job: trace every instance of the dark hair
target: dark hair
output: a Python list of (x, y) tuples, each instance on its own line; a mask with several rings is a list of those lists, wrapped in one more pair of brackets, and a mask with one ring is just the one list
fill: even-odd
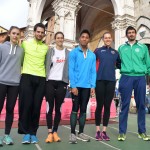
[(81, 38), (81, 35), (85, 33), (89, 35), (90, 38), (91, 36), (89, 30), (85, 29), (81, 31), (80, 36)]
[(112, 36), (110, 32), (105, 32), (102, 37), (103, 39), (106, 34), (110, 34)]
[(59, 34), (61, 34), (63, 37), (64, 39), (64, 33), (60, 31), (59, 31), (55, 33), (54, 38), (55, 39), (57, 38), (55, 37)]
[(20, 28), (16, 26), (11, 26), (8, 32), (7, 32), (7, 36), (4, 41), (4, 42), (9, 41), (10, 41), (10, 36), (8, 34), (10, 34), (13, 29), (18, 29), (20, 32)]
[(126, 37), (127, 35), (129, 30), (134, 30), (136, 34), (136, 32), (137, 32), (135, 28), (131, 26), (128, 26), (126, 30)]
[(37, 23), (34, 27), (34, 31), (36, 31), (38, 27), (43, 28), (45, 33), (45, 27), (44, 24), (40, 23)]

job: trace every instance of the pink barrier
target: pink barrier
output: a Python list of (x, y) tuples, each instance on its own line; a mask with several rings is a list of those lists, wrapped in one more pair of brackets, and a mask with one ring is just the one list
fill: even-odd
[(91, 119), (95, 119), (95, 115), (96, 105), (96, 99), (95, 98), (91, 98), (89, 101), (90, 105), (89, 103), (90, 107), (90, 111), (89, 111), (91, 115), (90, 118)]
[[(90, 103), (90, 107), (91, 119), (95, 119), (95, 115), (96, 105), (96, 99), (95, 98), (91, 98), (89, 102)], [(113, 99), (112, 101), (110, 111), (110, 118), (115, 118), (116, 116), (116, 107)], [(102, 113), (102, 117), (103, 117), (104, 109), (103, 107)]]
[[(45, 120), (46, 118), (46, 101), (44, 97), (41, 108), (40, 120)], [(14, 121), (17, 121), (19, 117), (18, 112), (19, 111), (18, 108), (18, 100), (17, 100), (14, 110)], [(5, 102), (1, 113), (0, 116), (0, 121), (4, 121), (5, 120), (6, 110), (6, 102)]]
[(46, 118), (46, 110), (47, 106), (45, 98), (44, 98), (42, 103), (40, 116), (40, 120), (45, 120)]
[[(0, 121), (4, 121), (5, 120), (6, 110), (6, 102), (5, 100), (4, 105), (2, 111), (0, 115)], [(17, 100), (14, 110), (14, 119), (15, 121), (18, 120), (18, 100)]]
[[(44, 96), (43, 100), (40, 113), (40, 120), (46, 120), (46, 112), (48, 108), (46, 107), (48, 107), (47, 104), (45, 97)], [(54, 106), (53, 115), (53, 119), (54, 117), (55, 112), (55, 108)]]
[[(70, 98), (65, 98), (63, 105), (62, 103), (61, 112), (62, 112), (61, 119), (64, 120), (70, 120), (70, 115), (72, 108), (72, 99)], [(95, 119), (95, 114), (96, 104), (96, 100), (95, 98), (91, 98), (89, 101), (89, 102), (87, 110), (87, 119)], [(46, 108), (47, 106), (45, 98), (44, 97), (41, 108), (40, 120), (46, 120)], [(112, 101), (111, 106), (110, 114), (110, 118), (115, 118), (116, 116), (116, 109), (114, 101)], [(2, 111), (0, 115), (0, 121), (4, 121), (5, 119), (6, 112), (5, 105), (6, 105), (5, 103)], [(14, 111), (14, 119), (15, 121), (18, 120), (18, 101), (17, 101)], [(54, 110), (53, 113), (53, 117), (55, 113), (55, 112)]]
[(110, 118), (115, 118), (117, 115), (116, 108), (114, 100), (112, 100), (110, 111)]
[(6, 104), (5, 102), (2, 110), (2, 111), (0, 115), (0, 120), (2, 121), (6, 120), (5, 119), (6, 110), (5, 112)]
[(61, 113), (61, 119), (64, 120), (70, 120), (70, 116), (72, 108), (72, 99), (70, 98), (65, 98), (63, 105), (62, 103), (61, 111), (62, 115)]

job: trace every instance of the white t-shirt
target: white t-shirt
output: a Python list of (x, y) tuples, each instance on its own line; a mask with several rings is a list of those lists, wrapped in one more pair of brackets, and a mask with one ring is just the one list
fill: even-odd
[(52, 58), (52, 64), (53, 64), (51, 68), (49, 74), (49, 78), (47, 79), (52, 80), (56, 80), (60, 81), (62, 80), (63, 72), (64, 65), (66, 60), (65, 59), (65, 49), (61, 50), (56, 50), (58, 49), (54, 48), (54, 56)]

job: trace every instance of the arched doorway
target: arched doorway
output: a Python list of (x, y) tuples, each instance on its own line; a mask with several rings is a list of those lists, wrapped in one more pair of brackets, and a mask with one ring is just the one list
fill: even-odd
[[(98, 45), (100, 46), (101, 45), (100, 40), (101, 35), (106, 31), (110, 31), (112, 34), (115, 40), (114, 41), (115, 48), (116, 48), (125, 41), (125, 35), (124, 37), (125, 29), (128, 25), (135, 25), (134, 12), (134, 5), (133, 0), (128, 1), (112, 0), (81, 0), (44, 0), (30, 0), (30, 5), (28, 23), (28, 27), (33, 27), (33, 24), (37, 23), (37, 21), (41, 20), (41, 22), (46, 21), (50, 23), (55, 25), (53, 31), (50, 30), (51, 33), (54, 33), (59, 30), (65, 33), (66, 41), (68, 43), (70, 47), (77, 41), (80, 31), (84, 28), (86, 28), (90, 30), (92, 34), (92, 37), (90, 45), (92, 50), (94, 50)], [(48, 27), (48, 32), (51, 26), (47, 25)], [(52, 23), (51, 20), (52, 16), (54, 22)], [(52, 40), (52, 38), (48, 39)]]
[(91, 33), (91, 41), (89, 45), (92, 50), (100, 46), (102, 46), (103, 42), (102, 44), (101, 38), (104, 32), (108, 31), (111, 32), (111, 33), (114, 38), (114, 30), (113, 32), (111, 23), (114, 19), (115, 13), (114, 15), (114, 10), (112, 2), (109, 0), (98, 0), (100, 1), (94, 0), (93, 1), (87, 0), (89, 1), (85, 0), (81, 2), (82, 7), (79, 12), (77, 17), (77, 21), (76, 40), (78, 40), (79, 34), (82, 29), (88, 29)]

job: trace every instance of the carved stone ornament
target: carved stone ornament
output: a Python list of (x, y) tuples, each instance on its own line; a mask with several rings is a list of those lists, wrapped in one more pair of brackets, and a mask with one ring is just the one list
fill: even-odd
[(134, 17), (127, 15), (123, 15), (125, 16), (116, 16), (115, 20), (112, 22), (112, 29), (124, 29), (131, 25), (131, 26), (135, 27), (136, 26), (136, 22)]

